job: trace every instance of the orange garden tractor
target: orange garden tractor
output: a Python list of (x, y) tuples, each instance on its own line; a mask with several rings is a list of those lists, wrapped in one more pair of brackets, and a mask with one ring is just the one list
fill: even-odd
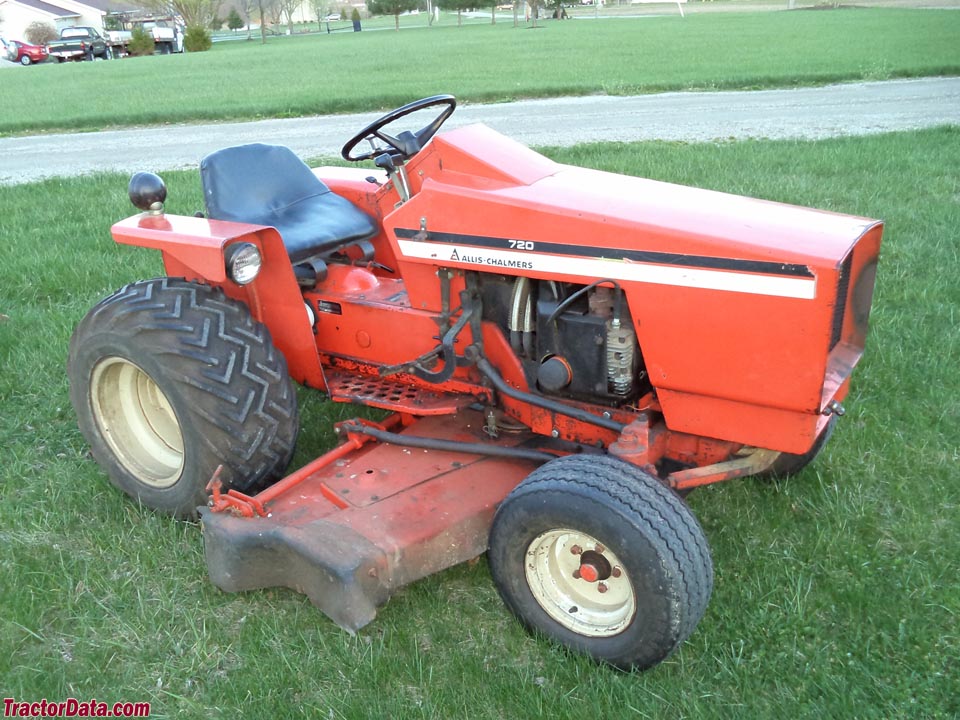
[[(411, 103), (376, 120), (344, 145), (344, 159), (373, 160), (378, 169), (309, 168), (285, 147), (257, 144), (219, 150), (200, 163), (206, 213), (193, 217), (164, 214), (165, 187), (157, 176), (139, 172), (130, 182), (131, 199), (143, 212), (112, 226), (116, 242), (161, 250), (167, 276), (129, 284), (95, 306), (75, 330), (68, 359), (72, 401), (94, 455), (115, 485), (148, 507), (183, 517), (200, 513), (210, 579), (227, 592), (280, 585), (301, 591), (337, 624), (352, 632), (369, 623), (395, 589), (487, 551), (493, 579), (506, 604), (527, 627), (617, 667), (643, 669), (664, 659), (693, 632), (711, 596), (713, 569), (706, 537), (681, 496), (693, 487), (754, 474), (791, 474), (812, 461), (828, 439), (864, 347), (882, 229), (875, 221), (557, 164), (481, 125), (435, 134), (457, 106), (451, 95)], [(299, 428), (294, 381), (324, 392), (332, 399), (390, 411), (381, 422), (361, 419), (338, 423), (339, 446), (284, 478)]]

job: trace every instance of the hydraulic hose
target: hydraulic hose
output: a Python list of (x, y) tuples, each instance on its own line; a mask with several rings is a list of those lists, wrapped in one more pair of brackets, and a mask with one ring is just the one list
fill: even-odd
[(566, 405), (560, 402), (519, 390), (507, 384), (486, 358), (481, 357), (477, 361), (477, 367), (491, 382), (497, 391), (507, 396), (559, 414), (619, 433), (623, 431), (626, 426), (610, 418), (601, 417), (584, 410)]
[(367, 435), (379, 441), (401, 446), (489, 456), (519, 459), (542, 463), (555, 459), (557, 455), (524, 448), (495, 446), (479, 443), (471, 443), (394, 433), (358, 423), (343, 423), (340, 427), (345, 432)]

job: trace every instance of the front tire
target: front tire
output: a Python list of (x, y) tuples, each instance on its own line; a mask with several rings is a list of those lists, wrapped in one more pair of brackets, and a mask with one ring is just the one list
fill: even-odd
[(95, 457), (117, 487), (150, 508), (182, 517), (194, 517), (197, 506), (206, 503), (206, 485), (219, 464), (223, 466), (222, 478), (227, 486), (253, 493), (273, 481), (285, 468), (293, 453), (298, 426), (296, 396), (283, 356), (273, 347), (267, 328), (253, 319), (245, 306), (226, 297), (220, 289), (178, 279), (163, 278), (130, 284), (95, 306), (78, 326), (71, 340), (68, 367), (72, 401), (81, 430)]
[(24, 66), (29, 66), (32, 62), (31, 58), (25, 55), (20, 58), (20, 64)]
[(625, 670), (646, 669), (664, 660), (691, 634), (704, 612), (712, 590), (713, 570), (707, 541), (696, 519), (682, 500), (659, 480), (622, 461), (604, 456), (570, 456), (551, 461), (530, 475), (500, 505), (491, 528), (489, 554), (492, 575), (503, 600), (528, 629), (538, 631), (565, 646)]

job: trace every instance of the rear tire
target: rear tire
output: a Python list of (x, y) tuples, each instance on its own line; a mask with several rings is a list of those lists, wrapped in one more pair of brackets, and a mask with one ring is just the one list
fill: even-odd
[(570, 456), (551, 461), (530, 475), (502, 503), (492, 524), (488, 554), (492, 575), (503, 600), (528, 629), (538, 631), (565, 646), (626, 670), (649, 668), (665, 659), (691, 634), (704, 613), (712, 590), (713, 568), (707, 541), (696, 519), (682, 500), (659, 480), (622, 461), (604, 456)]
[(27, 66), (31, 65), (32, 61), (30, 57), (25, 55), (20, 58), (20, 64), (24, 66)]
[(96, 305), (80, 323), (71, 340), (68, 367), (72, 401), (82, 433), (113, 484), (150, 508), (188, 518), (207, 500), (206, 485), (219, 464), (225, 486), (253, 493), (271, 483), (285, 469), (293, 453), (298, 427), (297, 399), (283, 356), (274, 348), (266, 327), (253, 320), (246, 306), (226, 297), (220, 289), (178, 279), (164, 278), (130, 284)]

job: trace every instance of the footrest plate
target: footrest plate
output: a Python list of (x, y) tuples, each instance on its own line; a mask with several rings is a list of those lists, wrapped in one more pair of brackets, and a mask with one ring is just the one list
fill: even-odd
[(389, 379), (335, 370), (326, 370), (325, 374), (328, 393), (334, 401), (358, 404), (422, 416), (453, 414), (475, 401), (474, 397), (451, 393), (435, 392), (416, 386)]

